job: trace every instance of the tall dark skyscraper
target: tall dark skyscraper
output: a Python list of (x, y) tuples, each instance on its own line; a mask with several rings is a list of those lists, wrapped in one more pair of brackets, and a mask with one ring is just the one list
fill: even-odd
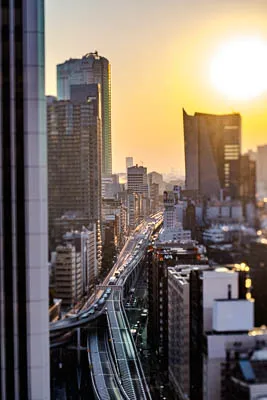
[[(96, 84), (71, 86), (70, 100), (57, 101), (48, 99), (47, 110), (48, 150), (48, 194), (49, 216), (49, 234), (50, 244), (62, 239), (61, 231), (57, 236), (56, 229), (56, 222), (61, 218), (80, 221), (80, 226), (76, 225), (76, 229), (81, 229), (83, 225), (87, 226), (91, 223), (96, 223), (100, 242), (101, 196), (101, 152), (100, 85)], [(67, 230), (72, 228), (68, 225)]]
[(1, 84), (0, 88), (1, 94), (0, 112), (1, 118), (0, 143), (0, 294), (1, 309), (0, 314), (0, 348), (1, 382), (0, 395), (1, 399), (50, 399), (49, 381), (48, 286), (47, 232), (47, 160), (46, 113), (44, 91), (44, 2), (40, 0), (4, 0), (0, 2), (1, 46)]
[(240, 192), (240, 163), (241, 141), (241, 118), (240, 114), (216, 115), (197, 113), (193, 116), (189, 116), (183, 109), (185, 152), (186, 182), (186, 189), (198, 191), (200, 195), (210, 198), (214, 197), (220, 198), (222, 194), (225, 196), (229, 196), (233, 199), (239, 198)]
[(61, 64), (57, 65), (57, 94), (59, 100), (69, 100), (71, 93), (71, 85), (97, 83), (101, 85), (101, 109), (102, 131), (102, 175), (108, 175), (112, 174), (112, 149), (111, 126), (111, 67), (109, 61), (105, 58), (99, 55), (97, 52), (87, 54), (80, 59), (70, 59)]

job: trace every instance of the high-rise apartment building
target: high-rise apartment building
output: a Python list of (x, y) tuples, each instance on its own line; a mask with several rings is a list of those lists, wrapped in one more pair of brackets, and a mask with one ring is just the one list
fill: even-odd
[[(83, 225), (87, 226), (91, 223), (95, 223), (97, 227), (97, 241), (101, 243), (100, 232), (101, 208), (101, 131), (100, 108), (100, 87), (96, 84), (88, 85), (75, 85), (71, 87), (71, 100), (55, 101), (47, 104), (48, 150), (48, 189), (49, 211), (49, 226), (50, 246), (60, 242), (63, 234), (60, 229), (56, 236), (56, 227), (61, 219), (64, 223), (67, 218), (71, 224), (72, 220), (81, 221), (81, 227), (75, 226), (75, 229), (81, 229)], [(66, 231), (73, 227), (68, 226)]]
[(0, 399), (50, 399), (49, 381), (48, 283), (47, 230), (47, 177), (46, 140), (44, 82), (44, 1), (19, 0), (15, 2), (7, 0), (0, 3), (1, 47), (1, 84), (0, 88), (1, 94), (0, 114), (1, 118), (0, 139), (0, 299), (1, 306), (0, 319), (0, 364), (1, 368), (0, 389)]
[(125, 161), (126, 159), (126, 171), (127, 173), (127, 169), (133, 166), (133, 157), (126, 157)]
[(216, 115), (197, 113), (193, 116), (188, 115), (183, 109), (185, 152), (186, 189), (196, 191), (201, 195), (207, 198), (223, 198), (230, 197), (234, 199), (238, 198), (240, 194), (240, 162), (241, 140), (241, 118), (240, 114)]
[(71, 85), (90, 84), (100, 84), (101, 92), (101, 111), (100, 115), (102, 122), (102, 175), (110, 175), (112, 172), (112, 153), (111, 130), (111, 67), (109, 61), (105, 58), (99, 55), (97, 52), (87, 54), (80, 59), (70, 59), (61, 64), (57, 65), (57, 94), (59, 100), (70, 100), (71, 96)]

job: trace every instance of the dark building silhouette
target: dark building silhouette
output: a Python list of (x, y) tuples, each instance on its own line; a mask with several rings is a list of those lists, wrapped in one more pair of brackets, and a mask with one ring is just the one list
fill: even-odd
[(250, 268), (250, 274), (252, 281), (252, 296), (255, 300), (255, 326), (267, 325), (267, 292), (266, 288), (267, 282), (267, 243), (266, 239), (258, 239), (250, 243), (250, 249), (247, 262)]
[(197, 113), (193, 116), (188, 115), (183, 109), (185, 152), (186, 189), (198, 191), (200, 195), (210, 198), (214, 197), (219, 198), (229, 196), (233, 199), (238, 198), (240, 193), (240, 159), (241, 137), (241, 118), (240, 114), (216, 115)]
[(241, 156), (240, 161), (240, 197), (245, 201), (250, 201), (255, 202), (256, 190), (256, 162), (250, 159), (250, 158), (249, 154), (245, 154)]
[(191, 232), (192, 239), (196, 239), (196, 213), (195, 206), (190, 199), (189, 201), (188, 199), (187, 206), (185, 212), (184, 225), (184, 229), (192, 231)]

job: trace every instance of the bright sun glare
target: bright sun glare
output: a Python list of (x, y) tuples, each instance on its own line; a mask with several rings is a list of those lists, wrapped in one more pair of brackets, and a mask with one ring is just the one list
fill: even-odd
[(219, 48), (212, 61), (210, 70), (212, 82), (216, 88), (218, 90), (231, 99), (246, 100), (256, 97), (267, 91), (267, 43), (260, 39), (251, 37), (253, 38), (240, 38), (226, 43)]

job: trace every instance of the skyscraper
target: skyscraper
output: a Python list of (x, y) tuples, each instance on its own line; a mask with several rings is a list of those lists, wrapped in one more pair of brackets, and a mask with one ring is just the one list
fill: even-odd
[(230, 196), (233, 199), (238, 198), (240, 193), (240, 162), (241, 140), (241, 117), (238, 113), (223, 115), (216, 115), (197, 113), (193, 116), (189, 116), (183, 109), (185, 152), (186, 182), (186, 189), (198, 191), (200, 195), (210, 198), (218, 198)]
[(128, 168), (133, 166), (133, 157), (126, 157), (125, 161), (126, 159), (126, 173)]
[(87, 226), (91, 223), (96, 223), (97, 229), (98, 242), (100, 243), (101, 195), (101, 133), (100, 104), (100, 88), (98, 84), (91, 84), (87, 85), (72, 85), (71, 90), (71, 100), (48, 102), (47, 108), (48, 152), (48, 179), (49, 235), (50, 245), (54, 245), (56, 241), (61, 241), (62, 235), (60, 229), (56, 233), (56, 227), (59, 223), (59, 219), (68, 219), (70, 223), (66, 230), (72, 229), (70, 225), (72, 220), (80, 221), (80, 226), (75, 225), (75, 229), (81, 229), (83, 225)]
[(0, 171), (0, 301), (1, 305), (0, 320), (0, 363), (1, 367), (0, 394), (1, 399), (50, 399), (48, 315), (48, 270), (47, 247), (47, 175), (44, 76), (44, 1), (19, 0), (15, 2), (6, 0), (1, 2), (0, 8), (1, 40), (1, 92)]
[(97, 83), (101, 85), (101, 109), (102, 131), (102, 175), (110, 175), (112, 172), (112, 152), (111, 129), (111, 67), (109, 61), (105, 58), (98, 55), (98, 52), (97, 52), (87, 54), (80, 59), (70, 59), (61, 64), (57, 65), (57, 92), (59, 100), (69, 100), (71, 95), (71, 85), (88, 84)]

